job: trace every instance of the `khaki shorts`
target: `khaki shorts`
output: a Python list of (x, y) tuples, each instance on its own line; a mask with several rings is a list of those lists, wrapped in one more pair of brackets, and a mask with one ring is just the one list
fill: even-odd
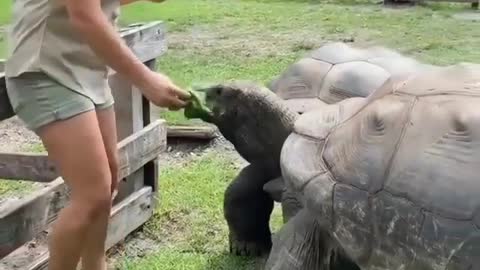
[(6, 78), (7, 91), (12, 107), (16, 114), (25, 124), (30, 129), (34, 131), (43, 126), (59, 120), (64, 120), (85, 112), (93, 110), (101, 110), (111, 107), (114, 103), (113, 98), (102, 104), (95, 104), (91, 99), (72, 90), (60, 84), (43, 73), (25, 73), (18, 77), (12, 78)]

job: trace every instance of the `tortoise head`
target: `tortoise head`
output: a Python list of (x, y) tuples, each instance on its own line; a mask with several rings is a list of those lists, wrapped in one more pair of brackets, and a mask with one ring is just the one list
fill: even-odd
[(205, 98), (206, 106), (211, 110), (213, 118), (217, 119), (223, 118), (231, 112), (234, 107), (239, 105), (239, 98), (241, 95), (241, 89), (230, 85), (216, 85), (209, 88), (205, 91)]
[(206, 109), (210, 112), (209, 119), (202, 119), (208, 122), (215, 123), (222, 122), (236, 116), (237, 112), (241, 110), (244, 107), (249, 107), (248, 94), (246, 93), (254, 89), (258, 89), (258, 85), (248, 82), (235, 82), (227, 84), (218, 84), (197, 90), (197, 92), (202, 93), (204, 97), (204, 101), (203, 102)]

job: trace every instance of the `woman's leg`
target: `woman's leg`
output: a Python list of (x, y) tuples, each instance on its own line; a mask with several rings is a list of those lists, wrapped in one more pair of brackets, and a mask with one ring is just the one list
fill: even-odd
[[(104, 232), (107, 225), (111, 207), (111, 181), (112, 177), (101, 131), (96, 112), (92, 110), (78, 115), (67, 120), (54, 122), (39, 129), (37, 133), (41, 138), (48, 152), (49, 156), (55, 163), (60, 173), (71, 190), (71, 197), (70, 204), (61, 211), (54, 225), (49, 244), (50, 252), (49, 270), (75, 270), (83, 251), (90, 246), (101, 246), (104, 241)], [(98, 239), (94, 241), (84, 241), (93, 227), (98, 233)], [(91, 268), (87, 270), (105, 270), (101, 268)]]
[[(97, 116), (108, 159), (112, 180), (111, 192), (116, 191), (118, 180), (118, 164), (117, 141), (117, 137), (115, 117), (115, 113), (112, 106), (109, 108), (97, 111)], [(105, 247), (104, 240), (107, 232), (107, 228), (102, 220), (99, 220), (96, 224), (91, 224), (91, 228), (85, 241), (86, 245), (82, 255), (82, 267), (84, 270), (97, 269), (106, 269)]]
[(112, 177), (112, 184), (111, 188), (112, 194), (117, 190), (119, 181), (118, 176), (119, 165), (118, 162), (118, 152), (117, 147), (118, 141), (115, 112), (113, 106), (101, 110), (97, 110), (97, 116), (99, 123), (100, 129), (104, 143), (105, 149), (108, 159)]

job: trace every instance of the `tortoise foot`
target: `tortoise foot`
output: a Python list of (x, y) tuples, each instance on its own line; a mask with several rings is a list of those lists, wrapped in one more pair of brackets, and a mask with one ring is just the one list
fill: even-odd
[(272, 245), (271, 239), (269, 236), (267, 240), (263, 240), (253, 241), (234, 239), (236, 238), (230, 235), (229, 243), (230, 249), (230, 253), (237, 256), (260, 257), (265, 255), (269, 253), (271, 249)]
[(232, 182), (226, 190), (224, 200), (224, 215), (229, 228), (229, 239), (230, 253), (242, 256), (258, 256), (270, 251), (272, 244), (271, 235), (271, 231), (269, 226), (270, 216), (272, 212), (274, 203), (272, 199), (263, 189), (264, 184), (270, 179), (261, 165), (247, 165)]

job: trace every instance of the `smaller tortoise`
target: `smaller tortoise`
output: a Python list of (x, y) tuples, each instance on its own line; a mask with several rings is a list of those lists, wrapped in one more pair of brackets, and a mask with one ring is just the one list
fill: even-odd
[(288, 109), (274, 93), (256, 84), (248, 82), (234, 82), (230, 84), (216, 85), (197, 91), (204, 94), (205, 105), (201, 105), (194, 93), (195, 102), (185, 109), (186, 118), (199, 118), (206, 122), (216, 125), (223, 136), (232, 143), (236, 150), (249, 164), (243, 168), (227, 188), (224, 195), (224, 213), (229, 229), (229, 244), (231, 253), (246, 256), (259, 256), (268, 254), (272, 245), (270, 225), (269, 223), (275, 200), (280, 201), (281, 195), (271, 195), (264, 190), (266, 185), (270, 188), (277, 188), (281, 176), (280, 161), (280, 155), (283, 144), (287, 137), (292, 132), (294, 121), (299, 115)]
[[(254, 83), (248, 82), (235, 82), (231, 83), (215, 85), (202, 90), (205, 97), (205, 107), (196, 100), (192, 105), (186, 109), (186, 115), (190, 118), (199, 118), (207, 122), (215, 124), (226, 139), (231, 142), (237, 151), (249, 164), (241, 170), (225, 191), (224, 204), (224, 213), (229, 229), (229, 244), (231, 253), (239, 255), (267, 255), (271, 250), (272, 242), (269, 224), (274, 200), (281, 203), (285, 222), (295, 215), (304, 207), (298, 201), (298, 194), (285, 187), (281, 176), (280, 161), (280, 153), (286, 139), (292, 132), (295, 121), (299, 115), (288, 108), (282, 99), (270, 91)], [(360, 270), (357, 266), (348, 258), (339, 246), (334, 247), (329, 246), (325, 251), (329, 255), (321, 259), (333, 267), (327, 270)], [(310, 223), (306, 222), (304, 227), (308, 228)]]
[(365, 97), (383, 85), (388, 79), (400, 77), (432, 67), (405, 56), (392, 50), (378, 46), (363, 48), (355, 47), (339, 42), (331, 42), (315, 50), (291, 65), (281, 74), (269, 84), (268, 88), (282, 98), (294, 110), (301, 113), (323, 105), (335, 103), (350, 97)]
[[(308, 265), (314, 256), (321, 257), (317, 250), (320, 242), (324, 249), (338, 245), (342, 247), (347, 255), (363, 269), (374, 270), (467, 270), (480, 269), (480, 122), (480, 65), (463, 63), (416, 74), (398, 84), (386, 84), (367, 98), (352, 98), (304, 114), (296, 121), (293, 132), (285, 142), (281, 156), (282, 175), (287, 186), (299, 192), (305, 213), (291, 218), (274, 243), (267, 269), (316, 269), (322, 261), (305, 268), (297, 267)], [(305, 220), (310, 220), (310, 227), (305, 228)]]

